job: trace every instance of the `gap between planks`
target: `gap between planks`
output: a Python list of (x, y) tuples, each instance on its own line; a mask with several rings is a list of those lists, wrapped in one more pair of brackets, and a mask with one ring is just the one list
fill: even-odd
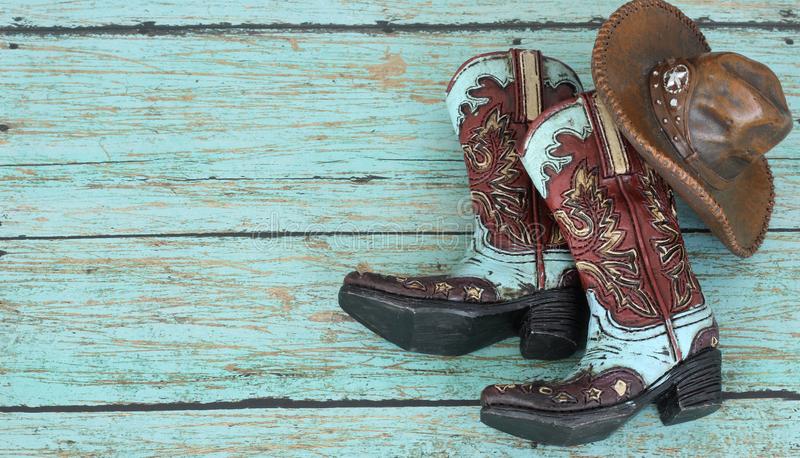
[[(277, 23), (252, 24), (248, 23), (237, 24), (221, 23), (181, 25), (163, 25), (150, 21), (129, 25), (114, 24), (90, 26), (38, 26), (32, 25), (0, 27), (0, 35), (120, 35), (124, 34), (163, 35), (191, 33), (223, 34), (231, 32), (353, 33), (373, 34), (414, 33), (426, 32), (431, 33), (480, 32), (526, 30), (534, 31), (547, 30), (567, 30), (598, 29), (606, 19), (597, 17), (589, 21), (577, 22), (562, 22), (552, 21), (542, 22), (508, 21), (478, 23), (448, 24), (414, 23), (394, 24), (388, 21), (377, 21), (373, 24), (328, 24), (306, 23), (297, 24)], [(699, 19), (695, 21), (702, 29), (748, 29), (794, 31), (800, 30), (800, 22), (790, 21), (718, 21)]]
[[(25, 405), (15, 406), (0, 406), (0, 413), (87, 413), (112, 412), (182, 411), (225, 410), (259, 409), (296, 409), (355, 408), (395, 408), (418, 407), (479, 407), (481, 401), (468, 399), (430, 400), (334, 400), (327, 401), (311, 400), (296, 400), (284, 398), (252, 398), (238, 401), (147, 403), (108, 404), (102, 405), (58, 405), (30, 407)], [(787, 401), (800, 401), (800, 393), (787, 390), (762, 390), (742, 392), (722, 392), (722, 400), (754, 400), (769, 399)]]
[[(66, 235), (58, 236), (54, 235), (32, 236), (21, 235), (0, 237), (0, 241), (49, 241), (72, 240), (110, 239), (163, 238), (241, 238), (264, 239), (287, 238), (324, 237), (360, 237), (366, 235), (408, 236), (471, 236), (473, 231), (306, 231), (265, 231), (261, 232), (243, 231), (223, 231), (221, 232), (153, 233), (107, 234), (83, 235)], [(800, 233), (800, 228), (769, 228), (767, 233)], [(689, 228), (680, 230), (684, 234), (710, 234), (710, 230), (706, 228)]]

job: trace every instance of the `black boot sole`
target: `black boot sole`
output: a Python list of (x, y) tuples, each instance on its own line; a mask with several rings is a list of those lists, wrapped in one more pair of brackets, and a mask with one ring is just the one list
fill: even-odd
[(670, 425), (697, 419), (715, 412), (721, 405), (721, 353), (716, 349), (709, 349), (691, 357), (672, 369), (662, 378), (663, 382), (629, 401), (609, 407), (562, 413), (520, 409), (498, 406), (483, 407), (481, 411), (481, 421), (488, 426), (513, 435), (540, 443), (564, 446), (584, 444), (605, 439), (643, 408), (652, 403), (656, 403), (663, 424)]
[(342, 309), (359, 322), (378, 335), (406, 350), (420, 353), (453, 356), (466, 354), (521, 333), (521, 351), (526, 358), (557, 359), (569, 356), (585, 343), (587, 320), (587, 309), (583, 292), (573, 288), (546, 290), (511, 301), (489, 304), (483, 304), (411, 298), (361, 287), (346, 285), (339, 290), (339, 303)]

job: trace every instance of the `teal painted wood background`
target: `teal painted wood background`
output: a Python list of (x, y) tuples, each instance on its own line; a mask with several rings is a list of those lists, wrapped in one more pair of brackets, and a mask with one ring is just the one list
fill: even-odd
[(540, 49), (573, 65), (590, 87), (588, 60), (597, 26), (620, 2), (388, 1), (225, 1), (203, 6), (178, 1), (33, 1), (0, 4), (0, 451), (4, 455), (303, 455), (442, 456), (621, 455), (788, 456), (800, 454), (800, 205), (800, 5), (796, 0), (681, 1), (676, 3), (701, 22), (714, 49), (738, 51), (770, 65), (781, 79), (798, 126), (785, 142), (769, 154), (776, 178), (777, 203), (771, 229), (760, 253), (745, 261), (728, 254), (683, 204), (679, 211), (694, 268), (721, 324), (726, 404), (718, 414), (690, 424), (664, 428), (650, 409), (605, 442), (572, 448), (538, 446), (495, 432), (478, 422), (477, 397), (485, 384), (564, 375), (574, 360), (552, 363), (521, 361), (513, 339), (458, 359), (400, 352), (340, 313), (334, 297), (344, 274), (357, 266), (388, 272), (440, 273), (459, 258), (471, 229), (465, 172), (443, 101), (445, 85), (459, 64), (474, 54), (516, 46)]

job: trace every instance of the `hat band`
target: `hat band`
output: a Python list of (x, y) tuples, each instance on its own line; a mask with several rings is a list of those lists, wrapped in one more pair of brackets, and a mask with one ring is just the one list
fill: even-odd
[(650, 87), (652, 110), (658, 120), (661, 130), (680, 155), (682, 160), (709, 185), (718, 190), (727, 188), (732, 182), (721, 176), (704, 162), (701, 155), (693, 146), (688, 128), (688, 112), (689, 102), (696, 86), (696, 72), (694, 66), (686, 59), (669, 59), (656, 65), (650, 75)]

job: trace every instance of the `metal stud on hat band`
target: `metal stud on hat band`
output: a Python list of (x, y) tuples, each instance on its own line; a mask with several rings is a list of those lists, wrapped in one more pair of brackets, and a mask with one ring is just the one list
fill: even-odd
[(669, 59), (658, 64), (650, 75), (650, 87), (652, 107), (664, 134), (673, 145), (685, 163), (701, 176), (711, 186), (717, 189), (725, 189), (731, 182), (720, 176), (705, 164), (700, 153), (693, 146), (688, 128), (688, 117), (689, 103), (695, 87), (693, 76), (695, 72), (691, 63), (683, 59)]

